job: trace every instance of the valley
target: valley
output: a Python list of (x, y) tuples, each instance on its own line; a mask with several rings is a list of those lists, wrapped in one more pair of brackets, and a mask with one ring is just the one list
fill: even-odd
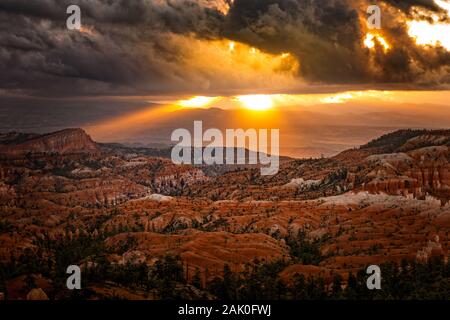
[[(61, 287), (66, 264), (80, 265), (86, 274), (86, 298), (156, 299), (166, 297), (159, 284), (149, 284), (150, 273), (163, 267), (179, 268), (174, 279), (170, 280), (171, 290), (188, 299), (218, 297), (211, 287), (230, 272), (234, 274), (249, 274), (249, 268), (275, 266), (277, 281), (286, 286), (295, 285), (300, 275), (307, 279), (319, 278), (331, 287), (335, 279), (343, 279), (342, 287), (347, 288), (350, 277), (371, 264), (401, 263), (408, 260), (426, 264), (437, 258), (448, 264), (450, 220), (450, 130), (404, 130), (393, 132), (356, 149), (347, 150), (331, 158), (305, 159), (281, 158), (279, 173), (273, 176), (261, 176), (258, 166), (238, 166), (219, 169), (209, 166), (174, 165), (165, 155), (171, 154), (163, 150), (139, 149), (112, 144), (104, 145), (96, 143), (81, 129), (68, 129), (51, 134), (37, 135), (6, 134), (1, 136), (0, 179), (0, 260), (2, 268), (1, 291), (6, 292), (9, 299), (25, 299), (30, 288), (39, 287), (52, 298), (63, 299), (73, 294)], [(127, 285), (119, 279), (117, 273), (140, 269), (148, 271)]]

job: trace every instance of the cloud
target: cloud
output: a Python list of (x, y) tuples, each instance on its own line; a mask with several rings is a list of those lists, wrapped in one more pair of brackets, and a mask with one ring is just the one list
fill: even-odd
[(435, 12), (443, 12), (442, 8), (441, 8), (432, 0), (401, 0), (403, 1), (395, 0), (384, 0), (384, 2), (388, 3), (393, 6), (409, 14), (414, 7), (416, 7), (426, 9)]
[[(449, 82), (450, 53), (439, 46), (432, 49), (419, 46), (407, 35), (406, 22), (418, 7), (424, 12), (446, 15), (432, 0), (401, 1), (383, 0), (383, 34), (392, 45), (392, 49), (385, 53), (378, 45), (373, 51), (361, 46), (365, 32), (362, 18), (369, 1), (335, 0), (155, 0), (117, 1), (95, 0), (42, 0), (38, 1), (18, 0), (3, 0), (0, 4), (0, 89), (29, 94), (49, 96), (94, 95), (143, 95), (170, 92), (213, 92), (302, 86), (306, 83), (323, 84), (361, 84), (400, 83), (433, 86)], [(264, 68), (263, 59), (229, 57), (222, 42), (231, 40), (241, 43), (244, 48), (257, 48), (262, 52), (261, 57), (272, 54), (274, 58), (289, 52), (299, 63), (298, 71), (291, 62), (286, 68), (270, 64)], [(84, 28), (79, 32), (65, 29), (66, 9), (69, 4), (78, 4), (82, 9), (82, 21)]]
[(184, 85), (177, 80), (182, 72), (177, 64), (182, 57), (182, 49), (173, 40), (173, 34), (193, 34), (208, 38), (208, 33), (219, 33), (214, 30), (215, 20), (223, 17), (218, 11), (200, 7), (194, 3), (187, 5), (180, 1), (171, 2), (164, 5), (157, 5), (157, 1), (80, 1), (83, 25), (87, 27), (86, 32), (69, 31), (65, 28), (66, 10), (69, 1), (5, 1), (0, 4), (0, 63), (3, 71), (0, 76), (0, 86), (9, 89), (19, 88), (25, 92), (61, 95), (80, 94), (108, 94), (113, 91), (121, 94), (170, 90)]
[[(399, 10), (387, 10), (394, 8), (390, 7), (383, 12), (383, 27), (382, 32), (391, 44), (392, 50), (386, 52), (380, 47), (373, 52), (362, 46), (365, 29), (361, 13), (370, 3), (360, 2), (355, 7), (352, 1), (330, 0), (271, 0), (267, 1), (249, 0), (235, 0), (227, 17), (227, 27), (225, 31), (227, 36), (262, 48), (272, 52), (289, 51), (298, 58), (302, 66), (301, 75), (309, 81), (331, 83), (391, 82), (424, 83), (431, 82), (436, 83), (448, 81), (448, 69), (450, 54), (441, 48), (431, 49), (417, 46), (407, 33), (406, 17), (416, 5), (434, 12), (442, 12), (441, 8), (437, 6), (431, 1), (385, 1)], [(436, 76), (442, 73), (442, 79)]]

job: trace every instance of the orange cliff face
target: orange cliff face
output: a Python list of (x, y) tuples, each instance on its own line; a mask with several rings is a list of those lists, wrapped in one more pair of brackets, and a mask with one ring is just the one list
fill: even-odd
[(15, 140), (13, 135), (10, 140), (4, 138), (0, 143), (0, 152), (7, 155), (17, 155), (27, 153), (94, 153), (98, 153), (100, 150), (96, 143), (81, 129), (67, 129), (52, 133), (43, 135), (38, 135), (24, 141)]
[(367, 158), (372, 170), (367, 174), (363, 189), (374, 193), (381, 192), (396, 195), (406, 195), (411, 194), (416, 197), (424, 196), (428, 193), (434, 195), (446, 198), (450, 197), (450, 148), (445, 145), (437, 145), (418, 148), (404, 152), (374, 155)]
[(140, 156), (131, 151), (124, 155), (119, 152), (113, 152), (108, 148), (96, 143), (81, 129), (67, 129), (57, 132), (43, 135), (23, 134), (6, 134), (1, 136), (0, 145), (2, 152), (0, 171), (0, 205), (21, 206), (48, 207), (51, 203), (58, 206), (71, 207), (80, 206), (89, 208), (96, 207), (110, 207), (129, 200), (147, 196), (152, 193), (171, 193), (181, 189), (194, 181), (207, 179), (201, 170), (188, 166), (176, 166), (168, 159)]

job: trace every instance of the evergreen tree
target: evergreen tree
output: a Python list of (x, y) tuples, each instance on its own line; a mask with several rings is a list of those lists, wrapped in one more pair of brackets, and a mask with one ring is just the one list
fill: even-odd
[(202, 285), (200, 269), (197, 267), (196, 267), (194, 275), (192, 279), (192, 285), (199, 289), (202, 289)]

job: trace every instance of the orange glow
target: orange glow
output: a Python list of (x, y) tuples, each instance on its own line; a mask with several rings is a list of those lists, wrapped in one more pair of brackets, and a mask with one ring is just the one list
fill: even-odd
[[(450, 23), (445, 23), (439, 22), (439, 18), (437, 15), (433, 15), (432, 18), (433, 22), (431, 24), (429, 21), (421, 20), (412, 20), (407, 22), (408, 29), (408, 33), (411, 37), (415, 39), (416, 44), (424, 46), (441, 46), (445, 48), (450, 51)], [(440, 0), (435, 0), (435, 3), (443, 9), (447, 11), (448, 15), (450, 15), (450, 3)]]
[(293, 88), (299, 84), (298, 73), (300, 64), (295, 57), (288, 53), (272, 54), (264, 52), (254, 47), (238, 42), (226, 39), (220, 40), (206, 40), (182, 37), (174, 34), (172, 40), (180, 47), (190, 49), (183, 52), (182, 58), (180, 62), (188, 74), (195, 75), (195, 79), (202, 88), (209, 89), (212, 84), (209, 80), (211, 77), (217, 78), (218, 86), (229, 89), (241, 89), (270, 88), (273, 90), (280, 89)]
[(244, 96), (239, 96), (235, 98), (247, 109), (257, 111), (264, 111), (273, 108), (274, 104), (274, 102), (271, 96), (269, 95), (242, 95)]
[(415, 42), (419, 45), (427, 45), (436, 46), (440, 45), (450, 51), (450, 24), (445, 24), (441, 23), (431, 24), (426, 21), (411, 21), (407, 23), (409, 35), (415, 39)]
[(152, 107), (146, 110), (136, 112), (100, 123), (93, 125), (89, 132), (95, 139), (102, 140), (108, 139), (112, 132), (130, 131), (137, 130), (148, 124), (162, 119), (169, 115), (174, 111), (182, 109), (181, 107), (173, 105), (163, 105), (156, 107)]
[(235, 50), (235, 43), (234, 42), (230, 42), (229, 45), (229, 51), (232, 52)]
[(217, 0), (213, 1), (209, 0), (200, 0), (201, 4), (207, 7), (216, 9), (224, 15), (227, 15), (229, 11), (230, 7), (234, 1), (235, 0)]
[(177, 105), (187, 108), (202, 108), (206, 107), (220, 98), (216, 97), (196, 96), (186, 100), (181, 100), (175, 103)]
[(354, 99), (357, 95), (353, 93), (347, 92), (349, 93), (343, 93), (331, 95), (324, 98), (321, 98), (320, 101), (321, 102), (325, 104), (340, 104)]
[(95, 36), (96, 34), (96, 32), (94, 28), (89, 26), (81, 26), (81, 28), (77, 30), (79, 31), (79, 32), (89, 36)]
[(367, 48), (371, 49), (375, 48), (376, 42), (376, 41), (383, 47), (384, 51), (386, 51), (390, 49), (390, 45), (387, 42), (381, 35), (373, 33), (368, 33), (365, 38), (364, 40), (364, 44)]
[(229, 121), (237, 128), (285, 128), (285, 121), (289, 122), (289, 118), (285, 116), (293, 111), (298, 112), (308, 111), (326, 114), (341, 114), (344, 109), (348, 107), (348, 111), (356, 112), (365, 111), (376, 105), (377, 110), (421, 110), (420, 107), (431, 111), (430, 105), (440, 105), (444, 108), (450, 107), (450, 91), (399, 91), (366, 90), (362, 91), (346, 91), (334, 93), (300, 94), (261, 94), (230, 96), (218, 96), (214, 97), (196, 96), (186, 99), (181, 99), (180, 97), (142, 98), (147, 101), (151, 100), (159, 105), (95, 124), (91, 124), (83, 126), (94, 139), (100, 141), (113, 141), (119, 139), (124, 139), (136, 132), (158, 126), (162, 123), (169, 123), (172, 118), (179, 116), (178, 112), (189, 110), (189, 108), (200, 108), (205, 109), (214, 108), (233, 111), (229, 113), (230, 117)]

